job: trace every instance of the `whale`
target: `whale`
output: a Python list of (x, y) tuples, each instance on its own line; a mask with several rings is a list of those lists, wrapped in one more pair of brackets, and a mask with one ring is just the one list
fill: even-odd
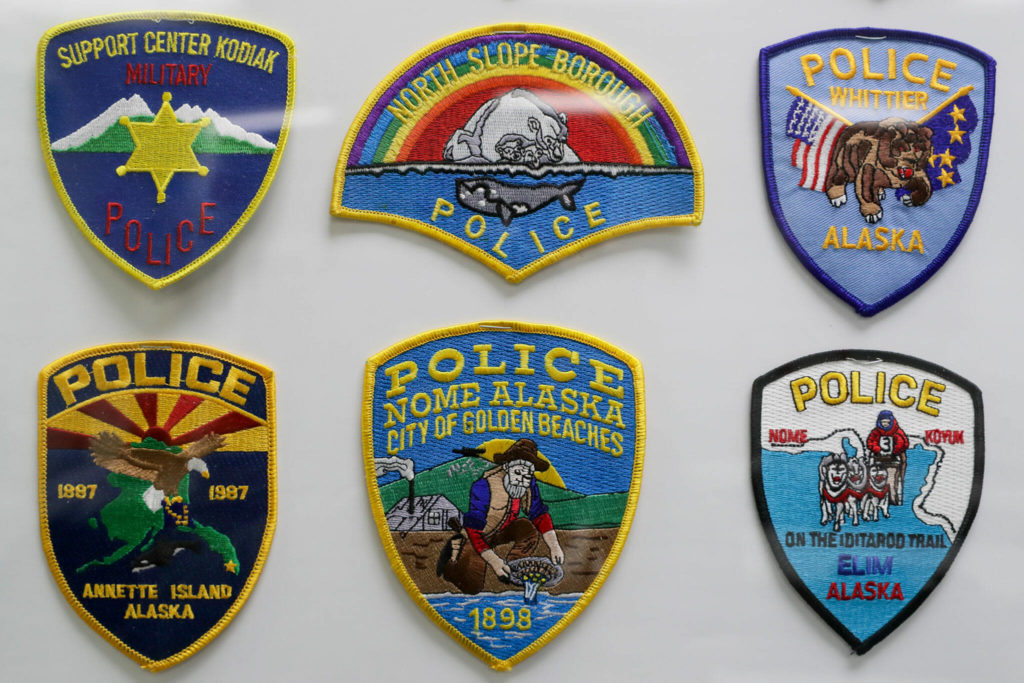
[(576, 207), (574, 196), (584, 185), (584, 179), (573, 180), (560, 185), (551, 184), (525, 185), (508, 184), (491, 178), (470, 178), (456, 180), (456, 196), (459, 203), (475, 213), (499, 217), (505, 227), (509, 226), (514, 218), (524, 216), (536, 211), (556, 200), (567, 210), (574, 211)]

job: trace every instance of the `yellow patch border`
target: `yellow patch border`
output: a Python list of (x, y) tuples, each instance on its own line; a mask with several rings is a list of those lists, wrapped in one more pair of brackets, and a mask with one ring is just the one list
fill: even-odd
[[(126, 12), (102, 15), (59, 24), (47, 30), (40, 40), (37, 51), (37, 113), (42, 149), (48, 173), (65, 208), (88, 241), (122, 270), (153, 289), (159, 289), (189, 275), (220, 253), (242, 229), (260, 205), (274, 178), (286, 145), (292, 119), (295, 81), (295, 50), (293, 40), (282, 32), (259, 24), (222, 15), (189, 11), (163, 10)], [(288, 89), (284, 117), (275, 150), (261, 185), (246, 209), (222, 238), (201, 256), (181, 269), (163, 278), (154, 278), (132, 265), (97, 238), (74, 206), (57, 170), (53, 156), (45, 112), (45, 60), (47, 48), (51, 40), (68, 31), (118, 21), (141, 19), (198, 20), (245, 29), (272, 37), (285, 45), (288, 51)]]
[[(678, 225), (699, 225), (703, 220), (705, 191), (703, 166), (697, 149), (682, 118), (660, 86), (622, 55), (605, 44), (584, 34), (550, 25), (527, 23), (503, 23), (483, 26), (459, 32), (432, 43), (412, 55), (389, 74), (368, 97), (349, 129), (337, 161), (330, 210), (336, 217), (366, 220), (410, 229), (442, 241), (502, 274), (509, 282), (518, 283), (537, 271), (587, 247), (618, 236), (650, 228)], [(455, 237), (433, 224), (385, 212), (349, 208), (342, 205), (346, 163), (359, 131), (379, 99), (396, 80), (421, 59), (443, 48), (470, 38), (502, 32), (528, 32), (546, 34), (580, 43), (603, 53), (628, 71), (647, 88), (664, 108), (683, 143), (692, 167), (694, 180), (694, 209), (692, 214), (646, 218), (631, 221), (600, 231), (549, 252), (521, 269), (512, 268), (485, 250)]]
[[(208, 644), (227, 626), (246, 602), (260, 575), (267, 558), (275, 530), (277, 518), (276, 410), (273, 372), (269, 368), (244, 358), (208, 346), (174, 341), (145, 341), (102, 345), (81, 350), (50, 363), (40, 372), (38, 389), (39, 413), (38, 459), (39, 463), (39, 513), (41, 538), (48, 565), (66, 600), (87, 625), (144, 669), (154, 672), (162, 671), (190, 657)], [(99, 623), (71, 591), (57, 562), (50, 539), (46, 502), (47, 430), (47, 385), (50, 378), (59, 370), (71, 363), (98, 354), (128, 352), (153, 349), (186, 351), (215, 357), (258, 373), (264, 381), (267, 395), (267, 414), (266, 423), (268, 447), (267, 454), (268, 507), (266, 522), (258, 555), (246, 582), (231, 606), (212, 628), (185, 649), (165, 659), (153, 660), (134, 650)]]
[[(601, 339), (578, 331), (549, 325), (512, 321), (483, 321), (432, 330), (415, 336), (392, 346), (367, 359), (364, 381), (362, 436), (364, 464), (370, 505), (376, 525), (393, 570), (412, 599), (434, 622), (465, 648), (496, 670), (505, 671), (534, 654), (557, 636), (583, 611), (600, 589), (618, 559), (628, 536), (640, 493), (646, 433), (644, 382), (642, 366), (637, 358)], [(575, 605), (554, 625), (535, 641), (512, 657), (502, 660), (490, 654), (458, 631), (431, 606), (406, 570), (391, 536), (380, 496), (373, 461), (373, 400), (376, 371), (385, 363), (400, 354), (429, 342), (477, 331), (506, 331), (514, 333), (537, 333), (561, 337), (594, 346), (626, 364), (633, 374), (636, 405), (634, 463), (628, 499), (617, 536), (601, 569)]]

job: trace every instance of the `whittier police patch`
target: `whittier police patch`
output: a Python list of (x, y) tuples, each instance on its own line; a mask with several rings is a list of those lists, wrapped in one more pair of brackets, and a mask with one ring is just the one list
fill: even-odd
[(38, 50), (38, 110), (43, 153), (52, 179), (69, 213), (85, 236), (122, 269), (155, 289), (193, 272), (224, 248), (254, 213), (272, 181), (285, 146), (292, 107), (294, 52), (290, 38), (274, 30), (243, 21), (196, 12), (130, 12), (59, 24), (44, 35)]
[(147, 670), (165, 669), (194, 654), (224, 629), (248, 598), (268, 554), (276, 520), (274, 396), (273, 374), (266, 368), (208, 347), (174, 342), (148, 342), (95, 347), (67, 356), (46, 367), (40, 375), (39, 489), (42, 540), (51, 571), (69, 603), (88, 625)]
[(752, 411), (752, 469), (754, 493), (763, 527), (779, 564), (800, 595), (861, 655), (878, 643), (919, 607), (945, 575), (965, 539), (977, 510), (982, 486), (984, 438), (981, 392), (974, 384), (944, 368), (907, 356), (886, 352), (857, 350), (828, 352), (804, 357), (774, 370), (754, 381)]
[(394, 570), (413, 599), (444, 630), (495, 669), (507, 669), (547, 644), (582, 611), (601, 587), (623, 547), (639, 495), (645, 436), (643, 378), (639, 361), (597, 338), (561, 328), (512, 322), (493, 322), (458, 326), (425, 333), (383, 351), (368, 361), (364, 388), (363, 447), (370, 501), (381, 538)]
[(560, 28), (523, 24), (505, 24), (464, 31), (427, 46), (393, 71), (369, 98), (348, 133), (337, 163), (331, 210), (336, 215), (398, 225), (431, 235), (478, 259), (515, 282), (566, 255), (619, 234), (662, 225), (698, 224), (703, 214), (703, 172), (696, 149), (678, 113), (660, 88), (646, 75), (608, 47), (588, 37)]
[(907, 31), (864, 28), (832, 30), (809, 34), (761, 50), (760, 63), (763, 157), (769, 200), (780, 230), (800, 260), (819, 280), (861, 314), (870, 316), (898, 301), (921, 285), (944, 264), (966, 233), (977, 209), (984, 181), (993, 116), (995, 63), (991, 57), (968, 45), (937, 36)]

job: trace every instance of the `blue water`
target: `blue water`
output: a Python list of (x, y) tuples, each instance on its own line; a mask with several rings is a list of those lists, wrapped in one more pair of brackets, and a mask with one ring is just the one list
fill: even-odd
[[(694, 207), (694, 184), (692, 174), (678, 174), (610, 177), (599, 175), (586, 176), (584, 185), (575, 196), (576, 211), (569, 211), (556, 201), (529, 215), (513, 219), (507, 229), (497, 216), (485, 216), (484, 233), (475, 238), (467, 237), (466, 222), (475, 213), (458, 204), (455, 194), (455, 180), (470, 177), (465, 172), (433, 171), (428, 173), (385, 173), (379, 176), (358, 174), (346, 175), (343, 202), (348, 208), (398, 215), (438, 229), (515, 269), (520, 269), (557, 249), (586, 238), (595, 233), (644, 218), (691, 214)], [(520, 184), (562, 184), (581, 175), (549, 175), (537, 181), (527, 177), (496, 174), (498, 181)], [(594, 228), (590, 227), (584, 207), (598, 201), (601, 214), (595, 220), (605, 219), (604, 223)], [(439, 197), (455, 206), (451, 216), (438, 215), (436, 220), (431, 219)], [(572, 228), (572, 235), (563, 240), (554, 233), (553, 221), (564, 214), (570, 221), (559, 226), (563, 236)], [(508, 256), (503, 258), (492, 250), (506, 231), (508, 236), (499, 248)], [(545, 253), (539, 251), (529, 231), (535, 232)], [(470, 225), (471, 233), (480, 232), (480, 223)]]
[[(904, 505), (889, 507), (891, 517), (885, 520), (880, 513), (878, 522), (863, 522), (855, 528), (848, 517), (839, 535), (864, 533), (942, 534), (947, 548), (920, 548), (810, 547), (809, 532), (831, 532), (833, 526), (820, 526), (821, 513), (818, 494), (818, 464), (825, 453), (813, 452), (794, 454), (762, 450), (762, 468), (767, 506), (776, 532), (790, 562), (801, 579), (832, 613), (860, 640), (866, 640), (900, 612), (932, 576), (952, 545), (940, 526), (927, 525), (914, 515), (912, 504), (924, 484), (928, 469), (938, 454), (919, 445), (907, 451), (907, 469), (904, 486)], [(846, 582), (848, 596), (856, 582), (873, 581), (901, 583), (904, 600), (825, 600), (832, 582)], [(876, 576), (838, 575), (838, 556), (848, 554), (857, 558), (858, 566), (863, 567), (866, 556), (892, 557), (892, 574)], [(808, 546), (786, 548), (785, 535), (789, 531), (808, 534)]]
[[(504, 660), (514, 656), (539, 638), (562, 618), (578, 601), (582, 594), (578, 593), (552, 596), (540, 590), (537, 596), (537, 605), (524, 605), (522, 591), (495, 594), (483, 593), (477, 595), (443, 594), (426, 596), (429, 603), (447, 621), (473, 642), (495, 657)], [(498, 615), (494, 629), (484, 629), (483, 613), (486, 608), (493, 608)], [(505, 607), (511, 609), (516, 620), (509, 628), (503, 629), (500, 614)], [(530, 624), (528, 630), (522, 630), (516, 626), (523, 608), (530, 611)], [(480, 629), (475, 630), (477, 619), (470, 613), (475, 609), (479, 610)]]

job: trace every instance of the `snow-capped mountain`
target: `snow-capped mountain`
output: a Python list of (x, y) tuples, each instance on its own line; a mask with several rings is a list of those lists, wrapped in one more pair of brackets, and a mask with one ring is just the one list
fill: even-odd
[[(131, 151), (131, 147), (122, 150), (123, 129), (118, 127), (121, 116), (136, 117), (155, 117), (154, 113), (140, 95), (134, 94), (129, 98), (122, 98), (112, 104), (102, 113), (72, 133), (57, 140), (50, 145), (54, 152), (71, 151)], [(205, 109), (186, 103), (178, 107), (174, 113), (179, 122), (191, 123), (205, 117), (212, 123), (203, 131), (202, 138), (206, 147), (203, 151), (219, 153), (229, 150), (237, 153), (239, 149), (246, 149), (253, 153), (268, 153), (276, 148), (274, 144), (268, 141), (259, 134), (247, 131), (211, 108)]]
[(101, 136), (110, 126), (117, 124), (121, 116), (156, 116), (143, 99), (138, 94), (134, 94), (129, 98), (121, 98), (108, 107), (103, 113), (72, 133), (52, 143), (51, 148), (55, 151), (65, 151), (79, 146), (94, 138)]
[(240, 126), (233, 123), (227, 118), (222, 116), (210, 107), (204, 111), (199, 106), (190, 105), (186, 103), (177, 108), (174, 113), (178, 120), (182, 122), (193, 122), (205, 117), (210, 119), (211, 124), (218, 135), (233, 138), (247, 142), (258, 148), (265, 149), (274, 149), (275, 145), (256, 133), (249, 132)]

